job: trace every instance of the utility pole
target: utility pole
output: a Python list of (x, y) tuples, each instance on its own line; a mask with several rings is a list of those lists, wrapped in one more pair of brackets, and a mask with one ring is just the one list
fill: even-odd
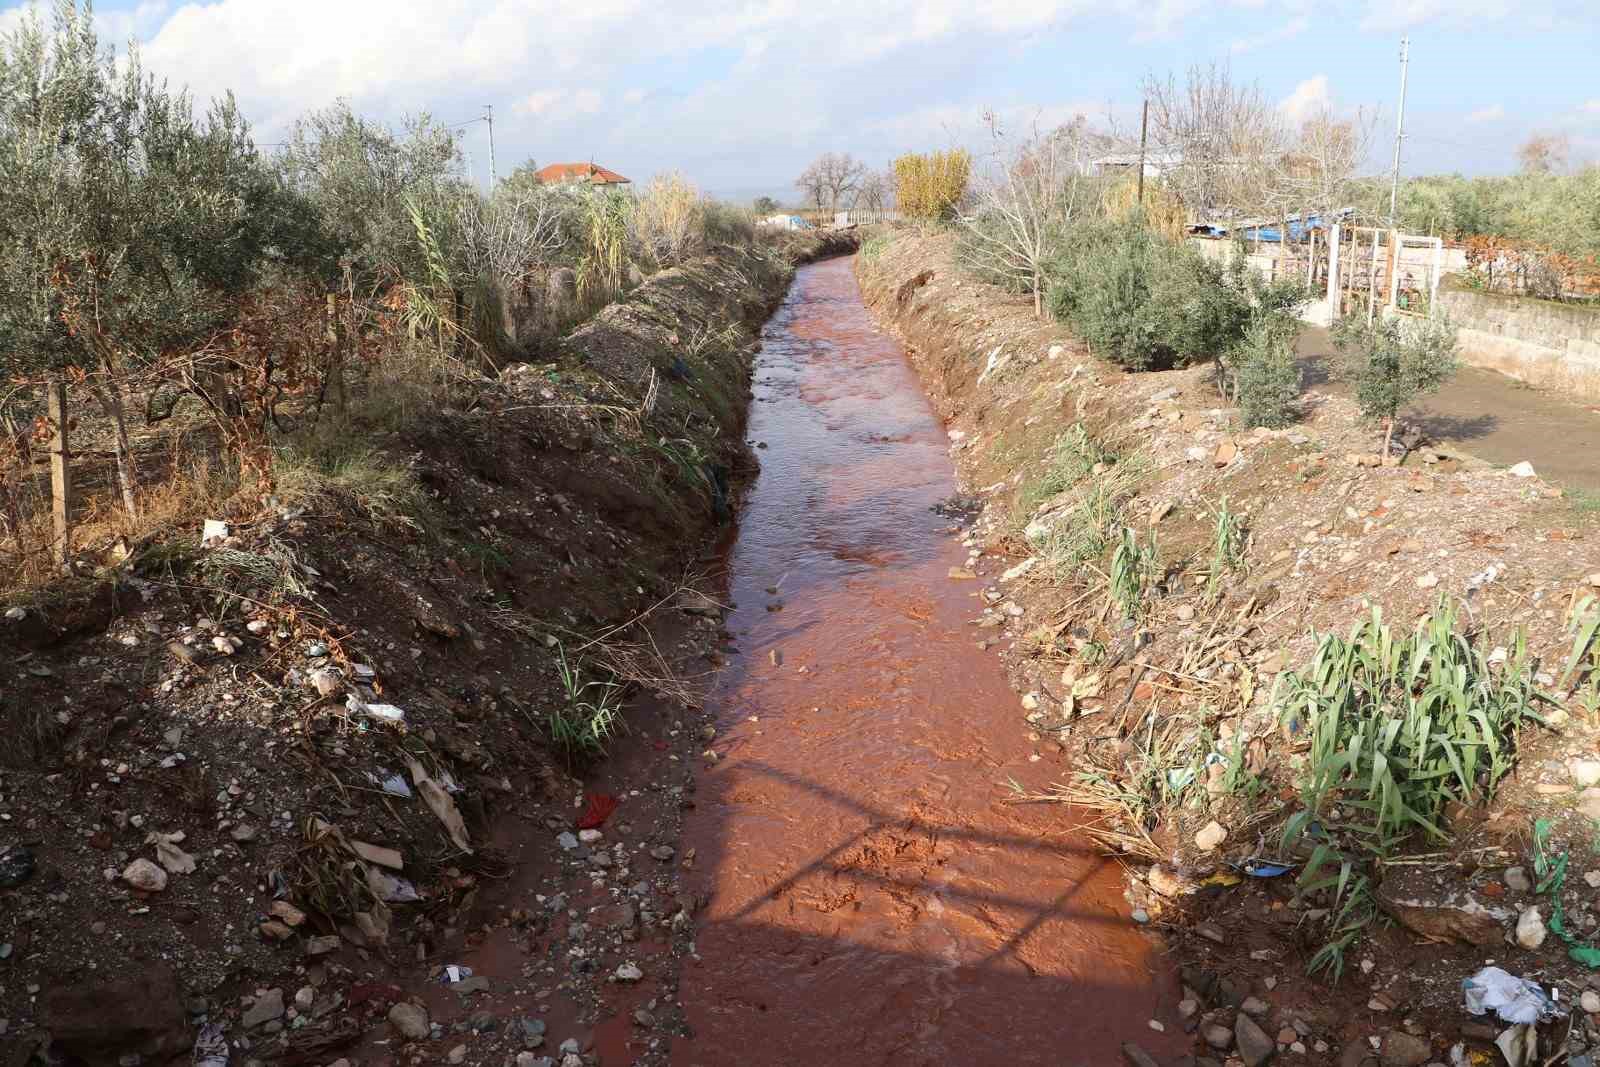
[(490, 183), (489, 192), (493, 194), (497, 178), (496, 171), (494, 138), (493, 129), (493, 110), (492, 105), (485, 105), (486, 114), (485, 119), (488, 126)]
[(1141, 136), (1138, 169), (1138, 201), (1142, 206), (1144, 187), (1148, 116), (1148, 99), (1143, 102), (1141, 125)]
[(1404, 129), (1404, 120), (1407, 80), (1409, 37), (1404, 35), (1401, 42), (1400, 65), (1400, 94), (1397, 115), (1397, 125), (1391, 186), (1391, 200), (1389, 214), (1389, 225), (1392, 230), (1396, 224), (1398, 187)]

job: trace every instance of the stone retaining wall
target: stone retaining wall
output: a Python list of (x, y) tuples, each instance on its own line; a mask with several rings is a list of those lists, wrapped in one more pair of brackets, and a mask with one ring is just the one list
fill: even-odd
[(1586, 397), (1600, 397), (1600, 309), (1562, 304), (1527, 297), (1482, 293), (1450, 288), (1447, 283), (1439, 293), (1440, 308), (1459, 328), (1462, 360), (1470, 365), (1493, 369), (1536, 385), (1571, 389)]

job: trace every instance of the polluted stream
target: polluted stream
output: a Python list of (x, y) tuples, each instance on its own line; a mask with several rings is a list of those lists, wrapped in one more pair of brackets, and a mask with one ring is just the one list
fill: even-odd
[(804, 267), (763, 335), (748, 435), (760, 445), (761, 473), (748, 495), (728, 561), (731, 645), (713, 697), (719, 758), (702, 772), (682, 844), (694, 850), (696, 888), (708, 900), (680, 989), (694, 1037), (674, 1042), (672, 1062), (688, 1067), (826, 1062), (842, 1064), (1103, 1064), (1119, 1062), (1121, 1042), (1133, 1040), (1159, 1056), (1181, 1049), (1175, 984), (1152, 938), (1131, 923), (1117, 864), (1097, 854), (1060, 805), (1014, 803), (1012, 783), (1033, 791), (1071, 774), (1061, 757), (1030, 741), (996, 655), (979, 649), (982, 583), (951, 578), (966, 556), (938, 505), (958, 490), (944, 434), (900, 345), (874, 325), (846, 258)]

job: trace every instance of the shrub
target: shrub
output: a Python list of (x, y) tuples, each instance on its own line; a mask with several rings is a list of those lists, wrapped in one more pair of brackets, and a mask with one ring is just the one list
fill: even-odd
[(703, 204), (703, 228), (706, 241), (713, 244), (748, 246), (756, 241), (755, 215), (750, 211), (721, 201), (706, 199)]
[(909, 153), (896, 159), (893, 164), (896, 202), (900, 211), (908, 217), (931, 220), (947, 219), (953, 216), (965, 196), (971, 175), (971, 156), (964, 148), (926, 153)]
[(1282, 428), (1295, 420), (1302, 375), (1295, 358), (1293, 321), (1284, 316), (1265, 316), (1259, 318), (1248, 328), (1242, 341), (1230, 358), (1241, 419), (1246, 427)]
[(1396, 416), (1401, 409), (1419, 397), (1436, 391), (1457, 369), (1457, 333), (1447, 320), (1394, 318), (1369, 324), (1356, 315), (1340, 320), (1332, 332), (1335, 345), (1345, 358), (1345, 371), (1355, 385), (1358, 405), (1362, 415), (1385, 424), (1384, 454), (1387, 455)]
[(641, 251), (658, 265), (664, 267), (680, 263), (695, 251), (705, 231), (705, 206), (699, 190), (678, 172), (669, 172), (653, 177), (633, 206), (629, 222), (630, 234)]

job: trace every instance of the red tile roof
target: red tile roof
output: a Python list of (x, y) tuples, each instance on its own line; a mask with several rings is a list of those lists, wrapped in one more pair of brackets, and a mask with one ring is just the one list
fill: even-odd
[(618, 173), (591, 163), (558, 163), (548, 165), (538, 171), (536, 177), (543, 183), (557, 183), (571, 181), (585, 181), (595, 184), (629, 184), (630, 180)]

